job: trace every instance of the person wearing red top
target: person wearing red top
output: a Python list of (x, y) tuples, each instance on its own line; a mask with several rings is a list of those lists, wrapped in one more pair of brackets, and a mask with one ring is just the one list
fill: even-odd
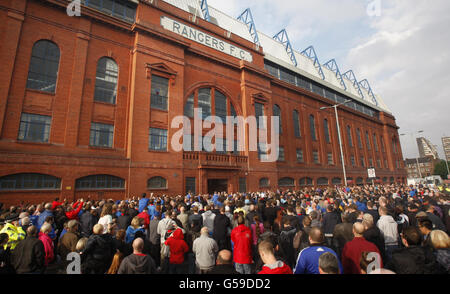
[(82, 208), (83, 206), (83, 202), (82, 200), (74, 203), (71, 207), (69, 206), (66, 212), (66, 216), (68, 219), (69, 220), (77, 220), (78, 218), (78, 214)]
[(147, 230), (149, 229), (150, 219), (150, 215), (148, 213), (148, 207), (145, 207), (143, 211), (136, 216), (144, 220), (144, 224), (145, 230)]
[(261, 259), (264, 263), (262, 270), (257, 274), (293, 274), (292, 269), (282, 261), (275, 258), (273, 245), (267, 241), (262, 241), (258, 246), (258, 251), (260, 255)]
[(343, 269), (345, 274), (360, 274), (361, 272), (360, 264), (361, 258), (363, 252), (376, 252), (379, 256), (380, 268), (384, 267), (383, 266), (379, 250), (376, 245), (368, 241), (363, 237), (364, 230), (364, 226), (361, 222), (357, 222), (353, 225), (353, 229), (354, 239), (351, 241), (346, 243), (343, 249), (342, 254), (342, 261)]
[(175, 228), (175, 230), (169, 238), (165, 241), (165, 245), (169, 246), (170, 250), (169, 267), (169, 274), (186, 274), (184, 262), (184, 254), (188, 252), (189, 248), (187, 244), (184, 239), (184, 234), (180, 228)]
[(59, 202), (59, 198), (56, 198), (52, 203), (52, 207), (51, 209), (52, 211), (56, 209), (56, 207), (63, 205), (65, 201), (61, 202)]
[(251, 274), (251, 264), (253, 263), (252, 256), (252, 233), (251, 229), (245, 226), (245, 221), (244, 217), (240, 216), (238, 218), (238, 226), (232, 230), (231, 235), (231, 240), (234, 245), (233, 250), (234, 260), (237, 271), (242, 274)]

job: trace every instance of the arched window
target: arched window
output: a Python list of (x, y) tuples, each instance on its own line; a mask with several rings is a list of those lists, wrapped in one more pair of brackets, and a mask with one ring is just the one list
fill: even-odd
[(294, 110), (293, 113), (293, 118), (294, 130), (294, 134), (296, 138), (300, 138), (301, 136), (300, 118), (299, 114), (297, 110)]
[(167, 181), (165, 178), (161, 177), (157, 176), (159, 177), (154, 177), (149, 179), (147, 182), (147, 188), (150, 189), (166, 189), (167, 187)]
[(118, 72), (118, 68), (117, 64), (113, 59), (106, 57), (102, 57), (98, 62), (97, 66), (96, 77), (95, 89), (94, 96), (94, 101), (116, 104), (117, 88)]
[(342, 179), (338, 177), (336, 177), (332, 179), (332, 184), (335, 185), (341, 185), (342, 183)]
[(300, 187), (301, 186), (313, 186), (313, 179), (309, 178), (310, 177), (306, 177), (299, 180)]
[[(221, 119), (222, 123), (226, 124), (228, 116), (235, 117), (237, 116), (236, 110), (231, 101), (223, 92), (216, 88), (212, 87), (204, 87), (196, 90), (189, 95), (184, 106), (184, 115), (190, 118), (194, 118), (194, 109), (199, 107), (202, 111), (202, 119), (204, 120), (210, 116), (215, 116)], [(238, 142), (233, 138), (222, 137), (217, 133), (215, 140), (211, 142), (212, 138), (208, 138), (208, 148), (206, 149), (204, 137), (195, 138), (190, 134), (188, 133), (183, 136), (183, 147), (185, 151), (194, 151), (194, 140), (201, 141), (203, 149), (198, 151), (209, 151), (215, 147), (209, 145), (212, 144), (216, 146), (215, 152), (224, 153), (230, 151), (237, 153)], [(228, 141), (230, 141), (230, 145), (234, 146), (233, 150), (227, 150)], [(185, 142), (184, 140), (189, 140), (189, 142)], [(225, 125), (223, 129), (225, 131)]]
[(390, 177), (390, 182), (391, 184), (395, 182), (395, 181), (394, 177)]
[(383, 183), (387, 183), (388, 182), (388, 178), (387, 177), (383, 177), (382, 179)]
[(273, 107), (273, 116), (276, 117), (276, 116), (279, 117), (279, 134), (282, 134), (282, 121), (281, 110), (280, 108), (276, 103)]
[(312, 140), (315, 141), (317, 140), (315, 124), (315, 120), (313, 115), (310, 115), (309, 119), (310, 123), (310, 129)]
[(58, 72), (60, 55), (60, 51), (56, 44), (47, 40), (40, 40), (34, 44), (31, 58), (29, 68), (27, 83), (26, 87), (29, 89), (33, 89), (53, 93), (55, 92)]
[(294, 181), (294, 179), (292, 178), (287, 177), (279, 179), (278, 186), (283, 187), (291, 187), (295, 186)]
[(264, 187), (269, 187), (269, 179), (267, 178), (261, 178), (259, 181), (259, 187), (266, 188)]
[(328, 121), (327, 119), (324, 119), (324, 131), (326, 143), (330, 143), (331, 142), (330, 139), (330, 135)]
[(61, 179), (53, 176), (43, 174), (33, 173), (19, 173), (21, 174), (8, 175), (0, 178), (0, 191), (5, 190), (5, 191), (10, 190), (59, 190), (61, 187)]
[(322, 177), (318, 179), (317, 180), (317, 185), (322, 186), (328, 185), (329, 183), (329, 182), (328, 178)]
[(125, 180), (121, 178), (109, 175), (92, 175), (90, 176), (84, 177), (76, 180), (76, 184), (75, 186), (77, 190), (99, 190), (106, 189), (111, 190), (120, 189), (124, 189), (125, 185)]

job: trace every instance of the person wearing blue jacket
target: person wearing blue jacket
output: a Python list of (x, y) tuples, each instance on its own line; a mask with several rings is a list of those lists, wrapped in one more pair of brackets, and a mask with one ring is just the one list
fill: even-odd
[(319, 269), (319, 259), (321, 255), (328, 252), (336, 256), (339, 262), (339, 269), (342, 275), (343, 271), (342, 265), (338, 258), (336, 253), (331, 249), (325, 246), (323, 246), (324, 242), (324, 235), (321, 229), (317, 227), (313, 227), (309, 234), (309, 239), (311, 246), (304, 249), (299, 253), (294, 271), (294, 274), (320, 274)]
[(131, 244), (135, 238), (135, 236), (136, 232), (140, 231), (144, 233), (145, 235), (145, 229), (144, 229), (142, 224), (143, 220), (140, 218), (136, 216), (136, 218), (135, 216), (131, 222), (131, 225), (127, 228), (126, 233), (125, 242), (129, 244)]
[(53, 216), (53, 212), (51, 210), (52, 205), (51, 203), (47, 203), (45, 206), (45, 210), (40, 214), (39, 215), (37, 221), (37, 229), (40, 230), (40, 229), (44, 223), (47, 217), (52, 216)]
[(148, 206), (149, 200), (150, 199), (146, 198), (146, 193), (144, 193), (143, 192), (142, 197), (139, 201), (139, 213), (141, 213), (144, 209), (144, 208)]

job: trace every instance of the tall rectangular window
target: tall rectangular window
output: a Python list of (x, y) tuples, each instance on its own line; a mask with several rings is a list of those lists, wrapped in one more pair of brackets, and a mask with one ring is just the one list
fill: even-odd
[(284, 147), (279, 147), (279, 154), (278, 161), (285, 161), (285, 152)]
[(92, 123), (91, 125), (90, 136), (90, 146), (99, 147), (111, 148), (113, 147), (114, 125), (105, 124), (99, 123)]
[(371, 145), (369, 137), (369, 133), (367, 131), (365, 134), (367, 147), (370, 152), (371, 149)]
[(356, 130), (357, 134), (358, 147), (361, 149), (363, 148), (362, 142), (360, 129), (359, 128)]
[(347, 126), (347, 135), (350, 148), (351, 147), (353, 147), (353, 143), (351, 131), (351, 127), (349, 126)]
[(198, 90), (198, 106), (202, 111), (202, 118), (204, 121), (207, 117), (211, 116), (211, 89), (209, 88), (203, 88)]
[(260, 103), (255, 103), (255, 115), (257, 124), (257, 128), (260, 128), (265, 129), (265, 124), (261, 125), (260, 124), (260, 117), (264, 117), (264, 105)]
[(320, 164), (319, 152), (317, 151), (313, 151), (313, 160), (315, 164)]
[(227, 108), (227, 100), (225, 96), (220, 92), (216, 90), (215, 93), (215, 116), (220, 117), (222, 121), (223, 124), (226, 124), (226, 118), (228, 113)]
[(327, 154), (328, 160), (328, 165), (334, 165), (333, 155), (334, 154), (330, 152)]
[(239, 178), (239, 191), (240, 193), (244, 193), (248, 191), (247, 190), (246, 178)]
[(49, 139), (50, 130), (51, 124), (51, 116), (47, 116), (32, 114), (23, 113), (21, 116), (20, 126), (19, 129), (18, 140), (23, 141), (37, 142), (44, 143), (48, 143)]
[(194, 177), (186, 177), (185, 182), (185, 187), (186, 193), (189, 193), (196, 194), (196, 178)]
[(169, 110), (168, 109), (168, 79), (154, 75), (152, 75), (151, 96), (151, 108), (153, 108), (165, 111)]
[(353, 167), (356, 166), (355, 158), (356, 157), (352, 155), (351, 158), (351, 163)]
[(163, 129), (154, 128), (150, 128), (150, 134), (149, 138), (150, 142), (149, 145), (149, 149), (155, 151), (167, 151), (167, 130)]
[(365, 160), (364, 156), (361, 155), (360, 159), (361, 157), (361, 166), (364, 167), (365, 167)]
[(184, 109), (184, 114), (185, 116), (190, 118), (194, 118), (194, 96), (193, 94), (189, 96), (186, 102)]
[(315, 124), (315, 120), (313, 115), (310, 115), (309, 121), (310, 123), (310, 128), (311, 136), (313, 141), (316, 141), (317, 139)]
[(377, 137), (375, 133), (373, 135), (373, 142), (376, 153), (377, 152), (379, 151), (377, 139)]
[(300, 138), (301, 136), (300, 119), (299, 114), (297, 110), (294, 110), (293, 113), (293, 118), (294, 130), (294, 134), (296, 138)]
[(328, 120), (326, 119), (324, 119), (324, 131), (326, 143), (330, 143), (331, 142), (330, 140), (330, 136), (329, 129)]
[(297, 157), (297, 161), (298, 163), (302, 163), (304, 162), (303, 151), (302, 149), (297, 149), (296, 152)]

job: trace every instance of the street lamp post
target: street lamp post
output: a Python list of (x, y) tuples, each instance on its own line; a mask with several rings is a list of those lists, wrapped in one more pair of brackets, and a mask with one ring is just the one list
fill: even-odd
[(337, 108), (340, 106), (345, 104), (351, 102), (351, 100), (348, 100), (342, 103), (327, 107), (323, 107), (319, 109), (322, 110), (326, 110), (324, 109), (334, 108), (335, 112), (337, 128), (339, 144), (340, 147), (341, 159), (343, 171), (344, 181), (346, 187), (348, 185), (347, 180), (345, 164), (344, 157), (342, 142), (340, 128), (338, 114)]

